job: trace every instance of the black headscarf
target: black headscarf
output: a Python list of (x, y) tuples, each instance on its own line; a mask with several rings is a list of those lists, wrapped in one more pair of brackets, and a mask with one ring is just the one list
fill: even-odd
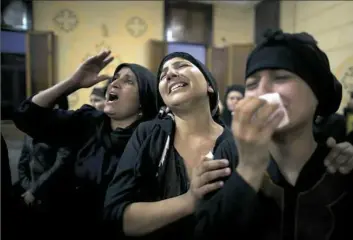
[(331, 71), (329, 61), (325, 53), (320, 50), (315, 39), (307, 33), (298, 33), (292, 34), (288, 33), (284, 33), (280, 30), (275, 31), (269, 30), (264, 35), (265, 39), (252, 51), (248, 58), (246, 66), (246, 78), (254, 73), (263, 69), (283, 69), (294, 73), (303, 79), (310, 87), (317, 98), (319, 103), (315, 114), (322, 116), (328, 116), (337, 111), (340, 105), (342, 96), (342, 86)]
[(115, 69), (114, 75), (124, 67), (129, 67), (136, 76), (139, 89), (139, 98), (141, 106), (142, 114), (143, 114), (142, 119), (143, 121), (153, 119), (157, 115), (158, 111), (156, 104), (157, 87), (156, 78), (154, 74), (146, 68), (140, 65), (131, 63), (122, 63)]
[[(129, 67), (136, 76), (137, 82), (139, 89), (139, 100), (141, 105), (142, 117), (131, 125), (125, 128), (111, 129), (110, 119), (107, 115), (103, 114), (104, 118), (104, 121), (96, 126), (96, 134), (86, 143), (85, 147), (81, 149), (79, 155), (84, 157), (90, 155), (87, 151), (103, 151), (101, 154), (108, 158), (112, 157), (112, 152), (117, 152), (116, 146), (119, 146), (120, 151), (124, 149), (129, 140), (136, 128), (141, 122), (150, 120), (156, 117), (157, 113), (158, 113), (156, 105), (156, 78), (154, 74), (144, 67), (137, 64), (123, 63), (116, 68), (114, 75), (124, 67)], [(99, 149), (100, 145), (96, 144), (97, 138), (103, 145), (104, 149)]]
[(244, 97), (245, 91), (245, 87), (241, 85), (233, 84), (235, 85), (228, 86), (226, 90), (224, 99), (223, 104), (224, 105), (222, 115), (222, 120), (226, 126), (231, 127), (232, 117), (231, 113), (228, 109), (227, 104), (227, 98), (230, 92), (236, 91), (241, 93)]
[[(215, 119), (219, 117), (218, 104), (218, 88), (216, 80), (214, 78), (205, 65), (196, 59), (191, 55), (187, 53), (183, 52), (175, 52), (168, 55), (162, 60), (158, 70), (157, 79), (157, 88), (158, 90), (158, 86), (160, 78), (160, 77), (164, 63), (173, 58), (174, 58), (178, 57), (189, 61), (197, 67), (201, 72), (204, 76), (208, 84), (213, 88), (214, 92), (212, 93), (208, 93), (209, 97), (210, 107), (212, 115)], [(158, 91), (157, 100), (157, 105), (158, 109), (162, 109), (162, 113), (163, 113), (163, 109), (165, 109), (165, 104), (161, 96)]]

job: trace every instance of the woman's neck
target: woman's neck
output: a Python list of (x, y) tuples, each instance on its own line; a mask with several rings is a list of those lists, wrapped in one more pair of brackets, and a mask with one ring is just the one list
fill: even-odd
[(111, 118), (110, 119), (111, 129), (114, 130), (118, 128), (123, 128), (123, 129), (128, 127), (133, 124), (133, 123), (139, 119), (139, 116), (137, 115), (133, 115), (133, 116), (123, 119), (119, 119), (119, 120)]
[(300, 172), (304, 166), (310, 158), (314, 152), (317, 146), (316, 142), (313, 135), (312, 124), (308, 123), (307, 126), (299, 130), (291, 131), (285, 134), (280, 133), (274, 136), (272, 143), (270, 147), (270, 152), (277, 164), (281, 172), (288, 182), (295, 185)]
[(218, 129), (223, 128), (213, 120), (208, 104), (200, 104), (200, 106), (194, 105), (193, 109), (186, 111), (180, 111), (174, 112), (175, 120), (177, 131), (180, 136), (186, 136), (195, 135), (197, 136), (208, 135)]

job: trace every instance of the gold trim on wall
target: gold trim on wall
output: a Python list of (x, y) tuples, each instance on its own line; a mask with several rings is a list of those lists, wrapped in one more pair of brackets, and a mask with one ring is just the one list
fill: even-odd
[(48, 71), (48, 84), (47, 88), (48, 88), (54, 85), (53, 76), (53, 65), (52, 67), (53, 62), (53, 58), (52, 53), (53, 55), (53, 50), (52, 45), (53, 47), (52, 41), (53, 43), (53, 38), (52, 34), (48, 34), (48, 42), (47, 40), (48, 46), (48, 57), (47, 61)]
[(208, 47), (207, 50), (206, 61), (206, 65), (210, 72), (211, 71), (212, 73), (212, 55), (213, 51), (212, 47)]
[(30, 33), (26, 33), (26, 58), (25, 56), (26, 62), (26, 93), (27, 97), (30, 97), (32, 94), (32, 89), (31, 72), (31, 61), (30, 44)]

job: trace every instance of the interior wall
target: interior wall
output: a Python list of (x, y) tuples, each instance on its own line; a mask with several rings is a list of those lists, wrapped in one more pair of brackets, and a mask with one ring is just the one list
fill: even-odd
[[(106, 68), (105, 73), (112, 73), (119, 62), (133, 62), (145, 65), (148, 64), (148, 46), (147, 41), (150, 39), (163, 40), (163, 29), (164, 21), (163, 16), (164, 6), (163, 1), (69, 1), (34, 1), (33, 6), (34, 30), (39, 31), (53, 31), (57, 37), (57, 73), (55, 78), (58, 82), (70, 76), (84, 59), (89, 56), (98, 53), (103, 47), (109, 47), (117, 59)], [(215, 46), (220, 47), (231, 44), (240, 43), (252, 43), (254, 38), (254, 7), (225, 3), (214, 3), (214, 28), (213, 37)], [(83, 89), (70, 96), (70, 108), (76, 109), (87, 102), (91, 89)], [(132, 36), (128, 27), (129, 22), (134, 20), (146, 27), (140, 36)]]
[(250, 6), (232, 3), (218, 3), (214, 5), (214, 46), (218, 47), (222, 47), (226, 45), (235, 44), (246, 44), (254, 42), (254, 7)]
[(353, 1), (281, 1), (281, 28), (286, 31), (291, 32), (307, 32), (313, 35), (318, 42), (319, 46), (328, 56), (332, 70), (343, 85), (344, 89), (343, 94), (343, 98), (340, 111), (345, 107), (349, 98), (349, 92), (353, 90), (353, 16), (352, 12), (353, 8)]
[[(145, 65), (147, 61), (146, 53), (147, 41), (150, 39), (163, 40), (163, 1), (51, 1), (34, 1), (33, 12), (34, 10), (34, 29), (37, 31), (53, 31), (57, 37), (57, 73), (56, 80), (59, 81), (63, 80), (70, 76), (84, 59), (99, 52), (104, 48), (110, 48), (116, 59), (105, 69), (105, 73), (112, 74), (116, 66), (122, 62), (132, 62)], [(89, 96), (91, 89), (82, 89), (70, 96), (70, 107), (75, 109), (88, 102)]]

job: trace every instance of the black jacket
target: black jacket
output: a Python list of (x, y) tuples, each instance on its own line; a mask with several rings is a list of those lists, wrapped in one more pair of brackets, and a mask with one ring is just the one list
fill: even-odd
[[(122, 229), (122, 222), (124, 210), (128, 205), (134, 202), (139, 202), (158, 201), (178, 196), (186, 192), (189, 188), (186, 171), (183, 161), (177, 157), (173, 145), (175, 126), (174, 122), (169, 116), (162, 119), (157, 119), (143, 123), (137, 128), (130, 140), (121, 159), (118, 167), (106, 193), (104, 214), (105, 219), (115, 223), (115, 229), (119, 234), (124, 235)], [(145, 237), (156, 239), (186, 239), (191, 236), (189, 231), (193, 231), (193, 217), (190, 216)], [(234, 168), (236, 156), (236, 149), (232, 134), (225, 127), (223, 134), (217, 139), (213, 153), (215, 159), (228, 159)]]
[(19, 180), (22, 187), (26, 190), (30, 190), (33, 195), (38, 199), (41, 199), (50, 193), (48, 191), (53, 189), (56, 184), (62, 180), (62, 176), (61, 172), (64, 168), (65, 165), (70, 164), (69, 157), (71, 152), (67, 149), (63, 148), (58, 149), (50, 146), (44, 143), (34, 141), (29, 136), (25, 136), (24, 144), (22, 150), (22, 152), (18, 164)]

